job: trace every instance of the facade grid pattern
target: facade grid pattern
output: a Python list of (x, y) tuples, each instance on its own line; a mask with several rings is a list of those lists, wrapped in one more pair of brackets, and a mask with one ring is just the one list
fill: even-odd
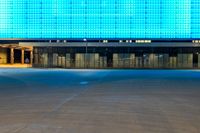
[(25, 38), (29, 39), (34, 38), (34, 39), (51, 38), (67, 38), (71, 39), (82, 38), (106, 38), (111, 39), (119, 38), (152, 39), (150, 38), (159, 39), (191, 39), (191, 38), (195, 39), (200, 38), (200, 0), (1, 0), (0, 3), (1, 6), (0, 11), (0, 38)]

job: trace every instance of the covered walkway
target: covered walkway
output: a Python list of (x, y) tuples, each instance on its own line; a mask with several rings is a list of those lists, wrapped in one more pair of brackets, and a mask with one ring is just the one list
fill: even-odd
[(33, 47), (27, 46), (20, 46), (17, 44), (1, 44), (0, 47), (0, 67), (25, 67), (29, 66), (28, 67), (32, 66), (33, 60)]

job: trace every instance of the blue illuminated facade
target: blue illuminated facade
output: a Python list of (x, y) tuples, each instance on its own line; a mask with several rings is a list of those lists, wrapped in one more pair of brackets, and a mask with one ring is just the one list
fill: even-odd
[(111, 39), (129, 38), (134, 39), (194, 39), (200, 38), (200, 0), (0, 0), (0, 38), (29, 39), (65, 38), (66, 39), (80, 39), (84, 38), (93, 39), (97, 38), (102, 39), (106, 38)]

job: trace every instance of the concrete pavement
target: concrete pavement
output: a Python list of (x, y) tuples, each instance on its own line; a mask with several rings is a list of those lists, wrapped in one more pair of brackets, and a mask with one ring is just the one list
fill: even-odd
[(196, 70), (108, 70), (84, 70), (34, 69), (0, 69), (0, 133), (200, 133), (200, 71)]

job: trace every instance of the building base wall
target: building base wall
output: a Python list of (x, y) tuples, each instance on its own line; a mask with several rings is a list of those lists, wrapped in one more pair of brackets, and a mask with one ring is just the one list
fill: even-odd
[(87, 68), (96, 69), (113, 68), (117, 69), (122, 68), (132, 69), (134, 68), (155, 69), (159, 68), (162, 69), (191, 69), (195, 68), (196, 69), (200, 68), (200, 57), (199, 53), (200, 49), (199, 47), (186, 47), (188, 48), (180, 47), (122, 47), (88, 47), (87, 49), (84, 47), (34, 47), (34, 52), (33, 54), (34, 58), (33, 67), (52, 68), (75, 68), (80, 69)]

